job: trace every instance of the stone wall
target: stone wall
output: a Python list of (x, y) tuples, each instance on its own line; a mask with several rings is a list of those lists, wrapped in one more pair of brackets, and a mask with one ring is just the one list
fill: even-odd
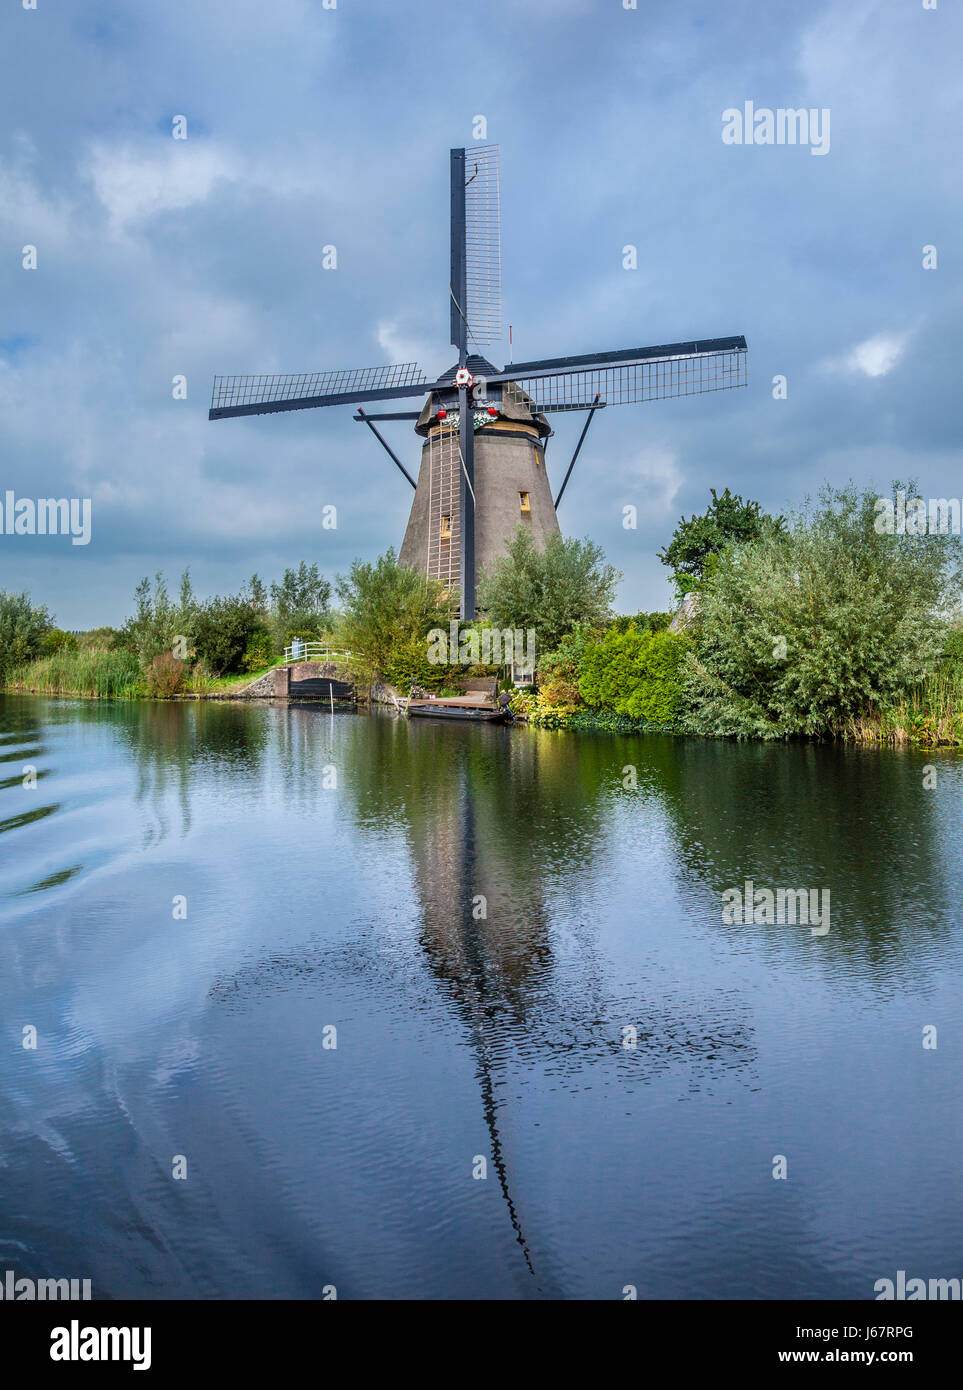
[(281, 687), (285, 684), (283, 676), (284, 671), (290, 672), (289, 681), (296, 681), (319, 678), (336, 680), (351, 684), (352, 676), (345, 666), (332, 662), (309, 662), (296, 663), (287, 667), (275, 667), (238, 692), (236, 698), (269, 698), (288, 695), (288, 690)]

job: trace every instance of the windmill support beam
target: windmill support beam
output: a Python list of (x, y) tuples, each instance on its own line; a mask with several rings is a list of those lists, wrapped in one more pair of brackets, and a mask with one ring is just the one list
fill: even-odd
[(402, 463), (364, 411), (359, 408), (356, 419), (362, 421), (367, 424), (371, 431), (400, 471), (411, 485), (413, 489), (417, 489), (417, 485)]
[(554, 505), (557, 510), (582, 446), (595, 413), (600, 407), (599, 397), (597, 394), (591, 406), (569, 465), (558, 494), (555, 499)]
[(462, 466), (460, 478), (461, 554), (460, 576), (461, 584), (461, 618), (465, 621), (472, 621), (475, 617), (475, 511), (474, 484), (474, 429), (473, 414), (469, 406), (467, 388), (459, 387), (459, 441)]

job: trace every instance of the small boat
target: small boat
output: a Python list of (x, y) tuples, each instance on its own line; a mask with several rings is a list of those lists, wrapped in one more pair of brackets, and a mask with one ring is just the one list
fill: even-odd
[(422, 717), (480, 721), (494, 723), (511, 722), (514, 717), (510, 707), (510, 697), (507, 693), (497, 696), (497, 678), (465, 678), (461, 683), (464, 693), (458, 696), (444, 697), (434, 696), (419, 690), (414, 685), (406, 704), (406, 712), (409, 717)]

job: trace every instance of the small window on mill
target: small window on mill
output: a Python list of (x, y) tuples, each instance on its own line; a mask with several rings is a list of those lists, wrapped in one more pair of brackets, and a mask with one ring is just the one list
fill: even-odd
[(451, 539), (451, 519), (449, 515), (444, 515), (442, 518), (441, 533), (440, 532), (441, 539)]
[(524, 513), (530, 512), (530, 500), (528, 492), (519, 492), (520, 502), (520, 511)]

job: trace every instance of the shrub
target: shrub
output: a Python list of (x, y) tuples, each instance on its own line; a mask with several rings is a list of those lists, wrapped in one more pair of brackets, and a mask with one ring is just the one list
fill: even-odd
[(36, 659), (42, 652), (44, 636), (50, 625), (49, 614), (44, 606), (32, 604), (26, 593), (14, 594), (0, 591), (0, 678), (5, 678), (13, 668), (22, 666)]
[(78, 639), (73, 633), (51, 627), (43, 636), (42, 647), (43, 654), (48, 656), (60, 651), (76, 651), (78, 647)]
[(147, 672), (146, 681), (147, 694), (159, 698), (170, 698), (183, 688), (187, 669), (186, 663), (170, 653), (164, 653), (154, 658)]
[(618, 715), (656, 727), (670, 727), (678, 721), (682, 706), (682, 687), (681, 666), (686, 644), (686, 638), (666, 631), (642, 631), (630, 626), (624, 633), (611, 628), (599, 642), (587, 644), (582, 661), (578, 689), (585, 703), (595, 708), (607, 709)]
[(694, 646), (685, 659), (686, 725), (694, 733), (766, 738), (831, 735), (877, 711), (891, 708), (934, 669), (949, 640), (945, 614), (958, 599), (960, 539), (949, 535), (898, 535), (876, 530), (877, 496), (871, 489), (859, 494), (851, 483), (841, 490), (826, 486), (817, 499), (793, 517), (786, 536), (765, 535), (720, 555), (693, 629)]
[(470, 668), (431, 662), (428, 657), (428, 643), (425, 636), (412, 636), (397, 643), (384, 661), (381, 670), (386, 681), (403, 694), (407, 694), (412, 682), (424, 689), (440, 695), (446, 692), (461, 693), (456, 683), (460, 677), (469, 673)]
[(194, 616), (194, 644), (197, 653), (206, 663), (214, 676), (241, 671), (252, 635), (261, 629), (261, 618), (253, 603), (245, 596), (217, 597), (198, 607)]
[(591, 639), (588, 629), (578, 624), (559, 644), (557, 648), (542, 658), (538, 664), (538, 680), (539, 692), (547, 705), (575, 709), (582, 703), (578, 682), (586, 650)]
[(275, 659), (275, 651), (273, 639), (270, 633), (264, 628), (254, 629), (249, 639), (243, 658), (243, 667), (246, 672), (253, 672), (272, 665)]

